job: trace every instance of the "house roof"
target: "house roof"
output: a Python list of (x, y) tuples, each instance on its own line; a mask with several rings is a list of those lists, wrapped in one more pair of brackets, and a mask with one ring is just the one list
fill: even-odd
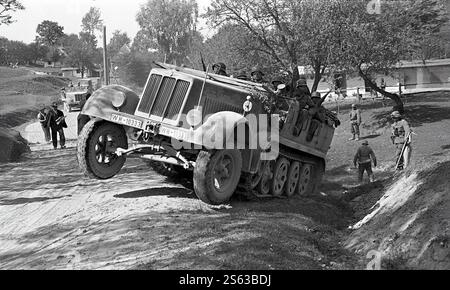
[(397, 63), (397, 68), (401, 69), (404, 68), (412, 68), (425, 67), (446, 66), (450, 66), (450, 58), (446, 58), (448, 59), (439, 59), (427, 60), (423, 61), (421, 60), (407, 61), (403, 61), (398, 64)]

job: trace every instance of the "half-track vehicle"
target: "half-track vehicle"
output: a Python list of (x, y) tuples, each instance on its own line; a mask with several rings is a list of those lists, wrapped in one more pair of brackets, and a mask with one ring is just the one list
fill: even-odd
[[(140, 96), (128, 88), (117, 85), (106, 86), (94, 92), (84, 106), (82, 113), (90, 117), (79, 136), (77, 154), (79, 166), (88, 177), (98, 179), (109, 179), (119, 173), (127, 158), (133, 157), (144, 158), (159, 174), (172, 175), (191, 173), (195, 194), (204, 202), (215, 205), (226, 203), (239, 188), (244, 191), (266, 196), (287, 196), (311, 194), (315, 192), (325, 170), (325, 158), (333, 137), (336, 123), (328, 115), (321, 121), (295, 106), (290, 106), (284, 121), (271, 118), (266, 122), (255, 116), (269, 116), (264, 105), (264, 97), (270, 97), (270, 93), (263, 85), (191, 69), (164, 64), (159, 64), (150, 72), (145, 88)], [(258, 136), (266, 134), (268, 142), (253, 142)]]

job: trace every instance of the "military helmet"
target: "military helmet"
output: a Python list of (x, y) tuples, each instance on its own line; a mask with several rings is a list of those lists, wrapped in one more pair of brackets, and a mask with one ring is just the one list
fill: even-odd
[(357, 108), (357, 105), (356, 104), (352, 104), (352, 108)]
[(220, 63), (213, 64), (213, 70), (217, 67), (221, 69), (219, 70), (224, 70), (225, 72), (226, 68), (226, 65), (224, 63), (218, 62)]
[(369, 145), (369, 142), (366, 140), (362, 142), (362, 145)]
[(297, 79), (296, 86), (296, 87), (305, 86), (307, 86), (307, 82), (306, 79), (302, 78), (298, 80)]
[(397, 111), (394, 111), (391, 115), (392, 118), (401, 118), (401, 114)]
[(321, 94), (319, 92), (315, 91), (311, 94), (311, 98), (321, 98)]
[(258, 72), (261, 73), (262, 76), (264, 76), (264, 73), (263, 73), (261, 68), (258, 66), (256, 66), (252, 68), (251, 75), (252, 76), (256, 73)]
[(244, 80), (248, 80), (248, 78), (247, 74), (245, 70), (242, 70), (238, 72), (236, 76), (236, 78)]

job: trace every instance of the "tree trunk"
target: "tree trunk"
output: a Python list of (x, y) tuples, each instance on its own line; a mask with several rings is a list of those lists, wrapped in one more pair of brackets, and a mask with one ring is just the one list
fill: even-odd
[(369, 86), (372, 89), (386, 97), (392, 99), (395, 103), (396, 104), (393, 108), (394, 111), (399, 111), (402, 115), (404, 112), (404, 106), (403, 102), (399, 96), (399, 95), (387, 92), (388, 91), (383, 90), (376, 85), (362, 70), (359, 66), (358, 69), (359, 74), (363, 79)]
[(319, 65), (318, 67), (314, 68), (314, 81), (313, 85), (311, 89), (311, 92), (317, 91), (318, 86), (322, 78), (322, 71)]

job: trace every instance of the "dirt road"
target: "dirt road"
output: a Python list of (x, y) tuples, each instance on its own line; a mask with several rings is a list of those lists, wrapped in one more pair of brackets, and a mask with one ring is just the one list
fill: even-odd
[(357, 260), (351, 253), (341, 249), (335, 228), (341, 225), (345, 217), (337, 206), (321, 201), (298, 199), (288, 202), (284, 200), (273, 200), (254, 202), (234, 200), (229, 206), (211, 207), (199, 201), (189, 188), (167, 180), (150, 170), (139, 160), (129, 160), (126, 167), (117, 178), (107, 181), (96, 181), (84, 179), (77, 166), (74, 149), (63, 151), (35, 151), (21, 164), (0, 165), (1, 184), (0, 192), (0, 269), (125, 269), (129, 268), (166, 269), (296, 269), (354, 268)]

